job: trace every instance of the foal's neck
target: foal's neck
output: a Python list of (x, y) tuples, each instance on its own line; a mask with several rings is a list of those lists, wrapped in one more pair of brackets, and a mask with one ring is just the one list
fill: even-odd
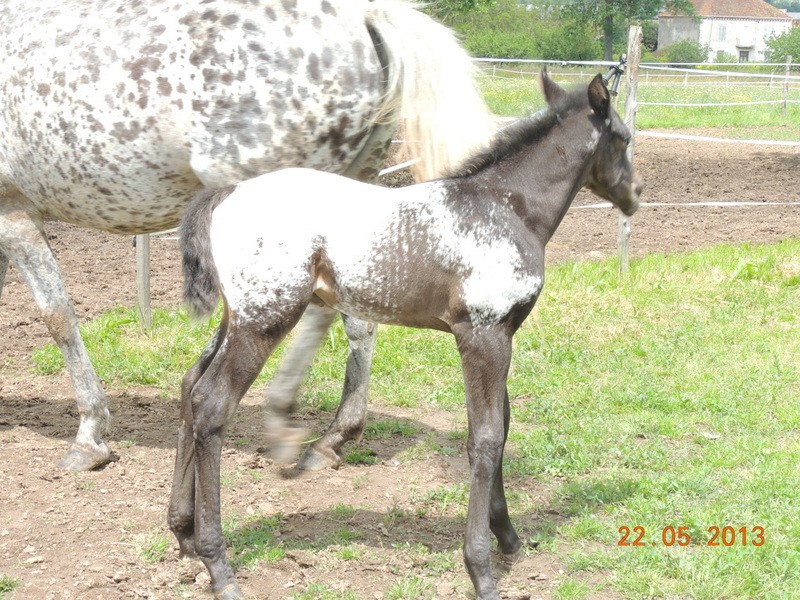
[[(531, 231), (545, 244), (552, 237), (574, 198), (583, 185), (596, 148), (600, 133), (584, 113), (570, 115), (565, 121), (554, 124), (545, 137), (533, 143), (525, 145), (475, 176), (484, 178), (488, 188), (497, 199), (507, 198), (515, 211)], [(583, 122), (570, 120), (583, 118)]]

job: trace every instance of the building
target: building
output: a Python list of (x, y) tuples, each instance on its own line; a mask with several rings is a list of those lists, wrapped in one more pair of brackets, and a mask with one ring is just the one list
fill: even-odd
[(658, 49), (664, 48), (678, 41), (688, 40), (710, 48), (708, 62), (714, 61), (719, 53), (730, 55), (740, 62), (765, 61), (766, 42), (770, 37), (783, 34), (791, 29), (793, 18), (785, 12), (761, 0), (690, 0), (694, 6), (696, 15), (692, 17), (668, 11), (662, 12), (658, 17)]

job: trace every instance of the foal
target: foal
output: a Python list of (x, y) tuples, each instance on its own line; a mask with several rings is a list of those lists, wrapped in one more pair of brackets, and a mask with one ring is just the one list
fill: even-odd
[[(185, 376), (182, 388), (182, 416), (169, 518), (183, 555), (199, 555), (210, 572), (213, 589), (218, 598), (231, 599), (244, 597), (225, 558), (225, 544), (221, 533), (219, 476), (223, 429), (266, 360), (311, 302), (326, 304), (348, 315), (369, 321), (448, 331), (454, 335), (462, 361), (469, 428), (468, 450), (472, 478), (463, 557), (479, 600), (499, 599), (490, 568), (489, 532), (495, 534), (501, 553), (515, 553), (522, 544), (509, 519), (500, 467), (509, 425), (509, 402), (506, 387), (514, 334), (533, 307), (543, 285), (545, 247), (579, 189), (585, 185), (629, 215), (636, 211), (642, 186), (625, 153), (631, 136), (611, 105), (608, 91), (600, 76), (569, 95), (542, 73), (541, 84), (549, 108), (502, 131), (489, 150), (472, 158), (460, 172), (449, 178), (398, 189), (382, 188), (311, 170), (293, 169), (268, 174), (233, 186), (199, 193), (190, 205), (181, 228), (186, 302), (198, 314), (210, 313), (222, 291), (224, 310), (221, 326), (201, 357)], [(355, 235), (349, 221), (357, 214), (361, 228)]]

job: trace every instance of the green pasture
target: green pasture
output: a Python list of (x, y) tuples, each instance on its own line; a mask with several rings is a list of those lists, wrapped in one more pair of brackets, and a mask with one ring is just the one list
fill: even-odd
[[(608, 591), (630, 598), (794, 598), (800, 583), (800, 347), (800, 239), (770, 245), (718, 246), (690, 253), (649, 256), (631, 261), (630, 274), (620, 277), (616, 261), (559, 263), (549, 268), (547, 282), (536, 309), (517, 334), (509, 390), (512, 401), (512, 425), (504, 467), (514, 515), (542, 514), (525, 534), (540, 542), (537, 551), (560, 561), (565, 574), (557, 592), (561, 598), (591, 598)], [(84, 337), (102, 380), (114, 386), (150, 384), (176, 397), (179, 378), (211, 335), (212, 325), (189, 321), (181, 309), (156, 310), (154, 330), (142, 334), (130, 310), (120, 308), (83, 327)], [(454, 422), (464, 422), (463, 388), (457, 353), (450, 335), (392, 327), (380, 327), (372, 378), (371, 407), (408, 406), (453, 412)], [(341, 390), (347, 342), (339, 326), (329, 336), (303, 391), (303, 409), (323, 412), (323, 423), (332, 418)], [(364, 443), (394, 435), (409, 442), (402, 460), (414, 461), (436, 453), (451, 455), (464, 441), (464, 430), (447, 434), (453, 447), (438, 443), (409, 424), (393, 420), (370, 423)], [(257, 558), (279, 561), (283, 551), (268, 525), (229, 531), (230, 553), (242, 568)], [(446, 508), (463, 517), (467, 495), (466, 482), (457, 482), (415, 500), (417, 515)], [(450, 555), (439, 570), (423, 571), (401, 584), (419, 592), (432, 589), (441, 573), (460, 574), (463, 566)], [(364, 548), (344, 535), (326, 561), (351, 560)], [(546, 507), (512, 492), (533, 480), (550, 491)], [(42, 373), (62, 368), (56, 347), (48, 347), (36, 353)], [(622, 526), (640, 532), (644, 546), (619, 546)], [(708, 546), (714, 527), (727, 528), (729, 545)], [(686, 547), (677, 545), (678, 531), (692, 540)], [(343, 506), (336, 512), (345, 522), (353, 509)], [(420, 550), (397, 548), (402, 555)], [(269, 361), (266, 376), (278, 361)]]
[[(783, 85), (777, 79), (773, 82), (755, 77), (744, 79), (722, 76), (717, 77), (695, 74), (687, 76), (683, 74), (665, 75), (661, 72), (648, 73), (640, 70), (636, 129), (651, 129), (720, 128), (719, 136), (746, 139), (763, 139), (800, 140), (800, 86), (800, 82), (792, 83), (787, 98), (796, 102), (788, 103), (785, 116), (781, 104), (735, 105), (736, 103), (783, 101)], [(508, 70), (483, 65), (479, 82), (488, 104), (494, 113), (503, 116), (521, 116), (533, 113), (545, 105), (536, 82), (539, 65), (522, 69), (516, 65), (508, 65)], [(586, 67), (579, 70), (573, 68), (549, 67), (556, 81), (565, 87), (581, 81), (585, 83), (597, 72), (605, 73), (607, 69)], [(726, 106), (654, 106), (646, 103), (691, 104), (734, 104)], [(618, 100), (618, 109), (622, 111), (625, 99), (625, 87), (623, 83)]]
[[(688, 253), (655, 254), (631, 261), (629, 274), (620, 276), (616, 260), (551, 264), (544, 290), (535, 310), (517, 334), (509, 385), (513, 421), (504, 466), (511, 510), (526, 535), (539, 543), (535, 550), (564, 572), (552, 596), (561, 599), (597, 598), (790, 599), (800, 595), (800, 317), (800, 238), (771, 245), (718, 246)], [(456, 429), (437, 439), (401, 418), (370, 421), (361, 446), (348, 448), (348, 463), (370, 465), (378, 460), (369, 444), (392, 438), (408, 442), (399, 460), (410, 462), (457, 454), (467, 438), (460, 364), (451, 335), (385, 326), (379, 330), (371, 386), (371, 408), (408, 407), (450, 413)], [(177, 397), (180, 379), (210, 338), (219, 315), (209, 323), (192, 322), (181, 308), (156, 309), (152, 331), (141, 332), (132, 309), (120, 307), (81, 327), (83, 336), (101, 379), (111, 387), (152, 386), (169, 398)], [(791, 104), (784, 118), (779, 106), (684, 108), (640, 106), (637, 129), (715, 128), (719, 136), (800, 140), (800, 106)], [(255, 569), (282, 560), (289, 549), (276, 533), (282, 515), (230, 516), (223, 526), (235, 569)], [(678, 77), (640, 85), (641, 102), (732, 102), (781, 99), (781, 86), (745, 86)], [(393, 548), (398, 562), (415, 567), (382, 594), (384, 598), (431, 598), (442, 580), (465, 576), (453, 552), (434, 552), (420, 544)], [(340, 398), (347, 344), (340, 325), (331, 331), (303, 389), (301, 410), (317, 412), (322, 423), (330, 423)], [(497, 76), (479, 79), (494, 113), (513, 117), (532, 113), (543, 106), (533, 73)], [(332, 568), (363, 557), (367, 551), (358, 532), (347, 525), (359, 508), (341, 504), (330, 513), (341, 526), (303, 548)], [(455, 481), (424, 494), (408, 490), (414, 518), (445, 513), (464, 520), (468, 492), (467, 481)], [(135, 538), (140, 561), (160, 561), (168, 540), (155, 531)], [(291, 593), (293, 598), (357, 599), (353, 591), (342, 592), (312, 580), (304, 592)], [(54, 344), (34, 353), (40, 375), (63, 370), (63, 359)], [(280, 361), (281, 346), (255, 385), (262, 386)], [(383, 517), (386, 528), (410, 515), (394, 508)], [(12, 591), (18, 582), (0, 576), (0, 598)], [(517, 492), (534, 482), (542, 499)], [(582, 77), (576, 73), (555, 80), (567, 84)], [(793, 87), (790, 98), (800, 99), (800, 87)], [(223, 474), (223, 484), (239, 474)]]

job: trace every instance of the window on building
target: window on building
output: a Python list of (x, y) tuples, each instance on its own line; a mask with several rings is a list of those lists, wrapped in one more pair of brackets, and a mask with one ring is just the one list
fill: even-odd
[(718, 41), (723, 42), (726, 40), (726, 26), (724, 25), (719, 25), (718, 32)]
[(739, 53), (739, 61), (740, 63), (744, 63), (749, 62), (749, 51), (747, 50), (740, 50)]

